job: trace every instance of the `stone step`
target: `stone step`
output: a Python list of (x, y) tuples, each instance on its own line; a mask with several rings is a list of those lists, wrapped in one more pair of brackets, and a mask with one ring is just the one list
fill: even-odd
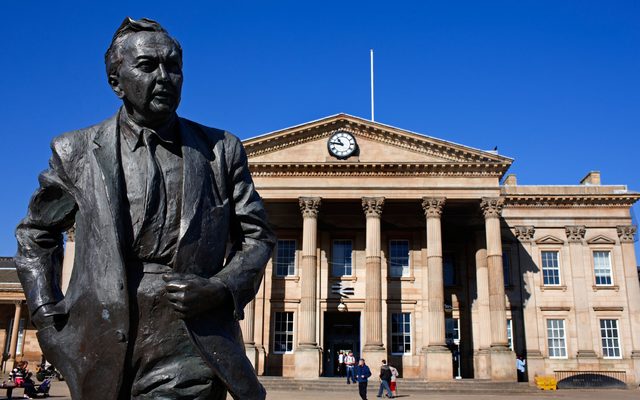
[[(473, 393), (530, 393), (538, 391), (535, 387), (531, 386), (527, 383), (495, 382), (484, 380), (464, 379), (447, 382), (427, 382), (420, 380), (398, 379), (398, 391), (403, 392), (445, 392), (460, 393), (464, 392)], [(268, 377), (262, 376), (260, 380), (267, 390), (284, 391), (316, 391), (339, 392), (351, 387), (355, 389), (357, 385), (347, 385), (344, 378), (320, 378), (312, 380), (306, 380), (278, 377)], [(369, 381), (369, 387), (377, 387), (379, 382), (376, 378)]]

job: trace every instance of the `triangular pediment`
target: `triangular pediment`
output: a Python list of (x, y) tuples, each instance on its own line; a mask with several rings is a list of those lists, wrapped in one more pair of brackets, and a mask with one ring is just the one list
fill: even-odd
[(598, 235), (594, 237), (587, 240), (588, 245), (589, 244), (606, 244), (611, 245), (615, 244), (615, 240), (609, 238), (603, 235)]
[[(333, 116), (277, 131), (243, 141), (250, 162), (253, 166), (298, 165), (303, 163), (310, 168), (319, 168), (328, 165), (338, 168), (348, 165), (359, 166), (372, 165), (392, 167), (399, 165), (414, 165), (424, 169), (428, 166), (439, 168), (450, 165), (487, 170), (500, 177), (512, 163), (512, 159), (497, 154), (493, 152), (480, 150), (356, 117), (344, 114)], [(327, 144), (330, 137), (337, 132), (347, 132), (356, 139), (358, 150), (354, 155), (345, 159), (338, 159), (329, 153)]]
[(564, 241), (554, 236), (550, 235), (547, 235), (537, 240), (536, 241), (537, 244), (549, 244), (560, 245), (564, 244)]

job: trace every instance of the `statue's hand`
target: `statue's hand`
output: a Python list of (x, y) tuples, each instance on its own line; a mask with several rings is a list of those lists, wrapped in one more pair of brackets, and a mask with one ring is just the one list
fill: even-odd
[(228, 298), (229, 294), (227, 289), (222, 282), (215, 280), (211, 280), (192, 274), (169, 273), (162, 276), (166, 283), (166, 297), (175, 310), (181, 314), (183, 318), (190, 318), (223, 304)]

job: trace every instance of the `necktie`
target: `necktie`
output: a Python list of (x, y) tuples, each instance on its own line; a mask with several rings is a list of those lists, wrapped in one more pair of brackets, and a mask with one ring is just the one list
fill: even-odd
[(158, 138), (154, 132), (145, 129), (143, 132), (143, 138), (146, 148), (147, 177), (146, 181), (147, 183), (145, 199), (145, 207), (144, 218), (136, 242), (136, 247), (141, 258), (146, 258), (153, 257), (157, 251), (161, 241), (161, 236), (165, 222), (166, 206), (166, 196), (164, 180), (155, 155), (158, 142)]

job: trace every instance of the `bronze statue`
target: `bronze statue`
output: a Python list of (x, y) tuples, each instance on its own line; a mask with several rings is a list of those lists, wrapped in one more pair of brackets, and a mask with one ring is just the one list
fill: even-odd
[[(15, 261), (44, 356), (63, 372), (74, 399), (224, 399), (228, 390), (235, 399), (265, 399), (265, 393), (245, 353), (238, 320), (243, 318), (243, 309), (256, 294), (275, 241), (262, 202), (253, 185), (242, 143), (232, 134), (178, 117), (176, 111), (181, 98), (182, 76), (182, 47), (156, 22), (148, 19), (134, 20), (127, 17), (117, 31), (105, 56), (109, 84), (124, 104), (114, 116), (94, 126), (63, 134), (53, 140), (49, 168), (39, 176), (40, 186), (31, 199), (27, 216), (17, 227), (18, 253)], [(67, 293), (63, 295), (60, 288), (60, 270), (63, 251), (63, 232), (76, 225), (75, 263)]]

